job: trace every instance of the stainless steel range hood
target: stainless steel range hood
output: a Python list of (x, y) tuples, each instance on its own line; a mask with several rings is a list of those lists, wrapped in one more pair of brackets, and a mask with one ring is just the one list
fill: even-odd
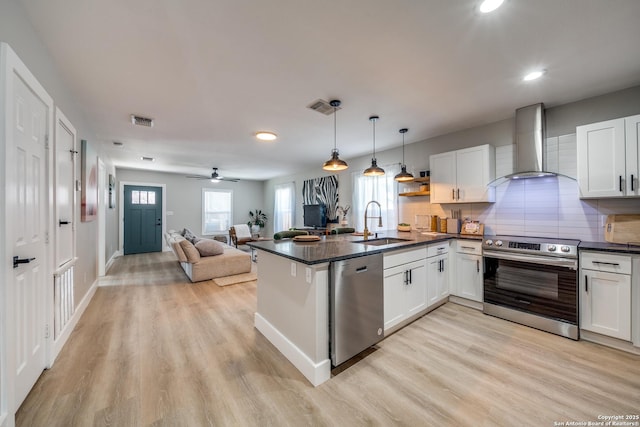
[(520, 108), (516, 110), (515, 126), (515, 172), (500, 179), (513, 179), (556, 176), (556, 173), (548, 171), (546, 163), (545, 148), (545, 128), (544, 105), (541, 103)]

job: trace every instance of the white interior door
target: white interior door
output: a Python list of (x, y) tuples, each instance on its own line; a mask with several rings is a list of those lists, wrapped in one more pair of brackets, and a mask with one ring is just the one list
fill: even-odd
[(60, 267), (75, 258), (75, 193), (74, 189), (75, 173), (75, 160), (77, 155), (76, 144), (76, 130), (60, 110), (56, 108), (55, 179), (55, 189), (56, 217), (54, 223), (55, 227), (56, 241), (55, 268)]
[(2, 51), (6, 101), (4, 145), (5, 153), (6, 222), (4, 228), (6, 255), (15, 262), (6, 273), (6, 301), (3, 301), (6, 316), (8, 385), (8, 406), (10, 417), (14, 414), (46, 366), (46, 345), (45, 328), (50, 309), (46, 303), (51, 282), (49, 252), (47, 247), (49, 218), (48, 213), (48, 138), (53, 126), (53, 101), (8, 46), (3, 44)]

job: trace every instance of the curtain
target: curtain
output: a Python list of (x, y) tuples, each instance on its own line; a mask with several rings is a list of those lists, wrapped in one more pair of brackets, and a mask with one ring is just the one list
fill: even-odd
[(367, 219), (368, 229), (372, 232), (396, 229), (398, 222), (398, 193), (397, 184), (393, 177), (400, 172), (399, 164), (388, 165), (382, 166), (385, 171), (385, 175), (373, 177), (363, 176), (364, 170), (356, 171), (352, 172), (353, 194), (352, 204), (354, 225), (357, 230), (362, 231), (364, 228), (364, 214), (367, 203), (374, 200), (381, 204), (381, 213), (375, 204), (370, 205), (367, 213), (369, 217), (382, 215), (382, 228), (378, 227), (378, 219)]
[(287, 230), (293, 226), (295, 211), (295, 186), (293, 182), (281, 184), (275, 185), (274, 216), (274, 233)]

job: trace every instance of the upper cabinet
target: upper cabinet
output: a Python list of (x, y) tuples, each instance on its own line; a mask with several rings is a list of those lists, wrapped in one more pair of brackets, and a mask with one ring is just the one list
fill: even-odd
[(443, 153), (430, 156), (431, 184), (431, 203), (454, 203), (495, 202), (495, 188), (487, 185), (495, 178), (495, 148), (487, 144), (480, 146)]
[(577, 127), (578, 182), (581, 198), (636, 197), (640, 195), (638, 174), (640, 162), (640, 115), (636, 115)]

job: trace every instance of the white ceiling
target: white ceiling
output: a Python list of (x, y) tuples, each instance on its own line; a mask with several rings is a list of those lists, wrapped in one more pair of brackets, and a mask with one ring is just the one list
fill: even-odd
[[(305, 108), (315, 99), (342, 99), (343, 105), (337, 116), (337, 142), (341, 158), (348, 160), (371, 152), (372, 144), (371, 114), (381, 116), (376, 125), (376, 149), (383, 150), (401, 145), (400, 127), (408, 127), (407, 143), (511, 117), (517, 107), (543, 101), (548, 107), (640, 84), (640, 0), (509, 0), (493, 14), (479, 15), (476, 0), (267, 0), (90, 0), (21, 0), (69, 87), (116, 166), (209, 175), (211, 167), (220, 167), (220, 174), (247, 179), (264, 179), (320, 167), (333, 149), (333, 118)], [(540, 81), (524, 83), (521, 78), (526, 71), (540, 66), (548, 71)], [(152, 129), (133, 126), (129, 120), (132, 113), (156, 119)], [(253, 135), (258, 130), (273, 130), (280, 136), (276, 142), (258, 142)], [(153, 163), (140, 161), (140, 156), (156, 157)], [(123, 142), (123, 148), (115, 148), (113, 141)]]

